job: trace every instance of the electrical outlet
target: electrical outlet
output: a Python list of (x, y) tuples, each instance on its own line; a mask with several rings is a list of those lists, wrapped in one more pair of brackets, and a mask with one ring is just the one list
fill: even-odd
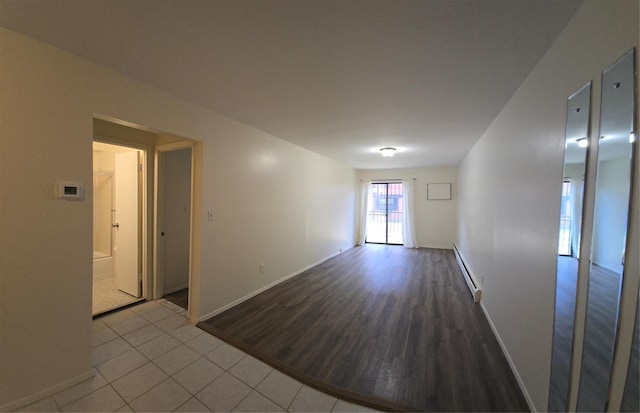
[(260, 265), (260, 272), (261, 274), (264, 273), (264, 265), (262, 262)]
[(208, 211), (208, 221), (213, 221), (213, 211)]

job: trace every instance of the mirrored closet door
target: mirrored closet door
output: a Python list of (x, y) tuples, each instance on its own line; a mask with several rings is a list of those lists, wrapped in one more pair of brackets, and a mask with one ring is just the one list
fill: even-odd
[[(637, 256), (629, 246), (629, 228), (635, 159), (637, 148), (635, 128), (636, 98), (635, 50), (631, 49), (602, 73), (600, 83), (599, 134), (590, 133), (592, 82), (586, 84), (568, 99), (566, 118), (565, 148), (559, 233), (555, 315), (548, 411), (604, 412), (609, 410), (638, 411), (638, 311), (633, 311), (638, 295), (638, 281), (637, 266), (624, 265), (629, 255)], [(621, 294), (627, 297), (624, 302), (624, 334), (619, 335)], [(614, 361), (617, 366), (628, 366), (627, 376), (612, 372)], [(629, 313), (636, 325), (633, 335), (628, 330), (632, 325)], [(589, 236), (582, 236), (583, 227), (590, 231)], [(587, 285), (586, 291), (577, 288)], [(615, 388), (612, 393), (612, 376)], [(637, 250), (635, 237), (632, 242)]]
[(605, 411), (607, 407), (611, 370), (617, 335), (620, 295), (624, 280), (628, 222), (632, 183), (632, 169), (635, 140), (634, 129), (635, 57), (633, 49), (602, 73), (601, 89), (600, 132), (598, 142), (598, 155), (592, 240), (587, 301), (586, 321), (577, 411)]
[(554, 412), (566, 411), (570, 374), (570, 367), (572, 354), (575, 308), (582, 221), (585, 170), (587, 157), (590, 117), (591, 81), (568, 98), (566, 120), (565, 149), (562, 190), (561, 212), (559, 230), (556, 296), (550, 389), (549, 398), (549, 411)]

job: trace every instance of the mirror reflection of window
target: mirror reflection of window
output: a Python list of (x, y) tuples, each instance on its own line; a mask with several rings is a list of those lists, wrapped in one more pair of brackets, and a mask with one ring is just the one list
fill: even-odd
[(605, 411), (608, 397), (609, 385), (618, 319), (620, 290), (624, 274), (624, 259), (630, 200), (633, 149), (634, 101), (634, 51), (632, 50), (605, 71), (602, 76), (600, 135), (598, 146), (598, 158), (592, 243), (583, 355), (577, 411)]
[(571, 198), (572, 190), (571, 182), (565, 181), (562, 188), (561, 212), (559, 236), (559, 247), (558, 254), (561, 255), (567, 256), (571, 255), (572, 215), (573, 217), (573, 203)]

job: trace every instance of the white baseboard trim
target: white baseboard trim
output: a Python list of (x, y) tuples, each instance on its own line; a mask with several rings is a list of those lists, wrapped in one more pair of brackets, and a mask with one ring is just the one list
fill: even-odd
[[(475, 302), (479, 303), (482, 310), (491, 328), (493, 333), (497, 340), (503, 353), (505, 356), (522, 392), (529, 407), (532, 412), (536, 411), (534, 404), (520, 375), (501, 337), (484, 305), (484, 302), (480, 302), (481, 295), (482, 291), (472, 270), (465, 263), (465, 261), (454, 242), (453, 247), (454, 253), (459, 266), (465, 277), (465, 280), (471, 291)], [(478, 293), (474, 294), (474, 288), (475, 288)]]
[(450, 246), (433, 246), (425, 245), (421, 245), (417, 248), (432, 249), (438, 249), (451, 250), (454, 249)]
[[(535, 406), (520, 375), (504, 343), (483, 303), (479, 304), (501, 348), (503, 353), (505, 356), (514, 375), (523, 394), (531, 412), (536, 412)], [(541, 411), (546, 411), (546, 408)]]
[(94, 370), (92, 369), (80, 375), (51, 387), (20, 399), (0, 406), (0, 412), (13, 411), (43, 399), (91, 378), (95, 376)]
[(331, 255), (305, 267), (295, 272), (277, 280), (253, 292), (230, 303), (205, 315), (199, 317), (198, 321), (204, 321), (221, 313), (269, 289), (314, 267), (340, 254), (349, 249), (353, 248), (355, 245)]
[(453, 250), (458, 264), (463, 274), (466, 283), (476, 303), (480, 302), (482, 294), (482, 290), (480, 285), (477, 279), (471, 270), (467, 266), (462, 256), (454, 242), (453, 246)]

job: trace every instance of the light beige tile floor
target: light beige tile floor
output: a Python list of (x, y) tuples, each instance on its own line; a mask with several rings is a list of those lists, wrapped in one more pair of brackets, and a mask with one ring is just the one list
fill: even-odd
[(23, 408), (18, 411), (59, 412), (209, 412), (363, 412), (371, 410), (335, 398), (308, 387), (188, 323), (183, 309), (165, 300), (159, 300), (138, 305), (94, 320), (92, 354), (95, 377)]
[(92, 311), (93, 315), (100, 314), (141, 300), (121, 291), (116, 287), (115, 277), (107, 277), (105, 278), (98, 278), (93, 280), (93, 288)]

